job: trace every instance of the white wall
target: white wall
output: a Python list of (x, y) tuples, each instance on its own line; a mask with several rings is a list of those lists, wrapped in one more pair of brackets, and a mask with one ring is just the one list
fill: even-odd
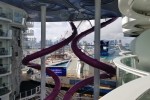
[(150, 72), (150, 29), (148, 30), (147, 30), (140, 35), (136, 40), (135, 47), (135, 53), (138, 57), (139, 59), (139, 63), (138, 68), (141, 68), (139, 69), (144, 70)]

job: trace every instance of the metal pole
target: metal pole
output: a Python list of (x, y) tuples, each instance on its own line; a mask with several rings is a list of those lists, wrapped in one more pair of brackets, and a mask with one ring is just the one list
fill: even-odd
[[(46, 6), (42, 5), (41, 8), (41, 49), (45, 48), (46, 33)], [(46, 78), (46, 74), (45, 61), (45, 56), (42, 56), (41, 59), (41, 100), (44, 100), (46, 93), (45, 82)]]
[[(95, 0), (95, 34), (94, 41), (95, 39), (94, 50), (94, 58), (98, 60), (100, 60), (100, 30), (101, 26), (100, 22), (101, 16), (101, 0)], [(96, 68), (94, 68), (94, 100), (98, 100), (99, 98), (100, 88), (99, 90), (100, 82), (100, 76), (99, 78), (100, 74), (100, 70)]]

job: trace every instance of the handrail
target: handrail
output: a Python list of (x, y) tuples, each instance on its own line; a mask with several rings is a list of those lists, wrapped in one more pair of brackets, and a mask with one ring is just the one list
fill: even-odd
[(141, 95), (142, 94), (146, 92), (148, 90), (149, 90), (150, 79), (149, 81), (150, 76), (144, 76), (146, 77), (139, 78), (129, 82), (115, 89), (109, 93), (104, 96), (100, 99), (98, 100), (138, 100)]
[(138, 56), (134, 55), (128, 55), (126, 56), (118, 57), (113, 60), (113, 61), (117, 67), (125, 71), (133, 74), (141, 77), (150, 75), (150, 73), (143, 71), (133, 68), (130, 67), (126, 65), (121, 62), (123, 59), (130, 58), (135, 58)]
[(124, 55), (131, 54), (132, 52), (133, 51), (128, 51), (120, 50), (122, 51), (118, 54), (123, 56)]

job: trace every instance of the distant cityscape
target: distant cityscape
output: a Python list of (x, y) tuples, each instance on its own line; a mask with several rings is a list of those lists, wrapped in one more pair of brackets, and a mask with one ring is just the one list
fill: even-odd
[[(41, 41), (36, 41), (38, 40), (34, 37), (30, 38), (32, 37), (25, 37), (24, 40), (24, 47), (27, 49), (40, 49), (41, 47)], [(50, 40), (46, 40), (46, 47), (49, 47), (63, 40), (60, 39), (55, 41), (53, 41), (49, 39)], [(120, 44), (122, 44), (122, 40), (103, 40), (105, 41), (109, 41), (110, 46), (111, 45), (115, 45), (119, 43)], [(78, 44), (80, 45), (94, 45), (94, 42), (90, 42), (90, 43), (86, 41), (83, 41)], [(128, 47), (129, 47), (129, 43), (124, 43), (123, 46)]]

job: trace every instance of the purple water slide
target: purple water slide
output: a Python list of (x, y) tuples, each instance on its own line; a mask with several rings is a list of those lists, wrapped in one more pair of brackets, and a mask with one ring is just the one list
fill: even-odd
[[(74, 38), (77, 34), (77, 30), (74, 24), (72, 23), (74, 22), (70, 22), (70, 24), (72, 28), (73, 32), (71, 36), (59, 43), (50, 47), (43, 49), (34, 53), (30, 55), (28, 55), (22, 60), (22, 64), (27, 65), (29, 67), (34, 68), (40, 70), (41, 68), (42, 67), (38, 64), (36, 64), (29, 61), (31, 61), (37, 58), (41, 57), (50, 53), (64, 46), (65, 45), (69, 44)], [(49, 96), (46, 97), (45, 100), (55, 100), (56, 96), (58, 95), (61, 88), (61, 85), (59, 77), (52, 71), (50, 69), (46, 68), (46, 73), (51, 76), (54, 80), (55, 82), (55, 86), (52, 91), (49, 95)]]
[[(79, 40), (90, 33), (94, 31), (94, 27), (91, 28), (83, 32), (76, 37), (72, 42), (71, 46), (73, 51), (80, 60), (81, 58), (81, 60), (95, 68), (97, 68), (103, 70), (104, 72), (100, 74), (101, 79), (105, 78), (109, 78), (115, 75), (116, 73), (116, 69), (112, 66), (99, 61), (96, 59), (94, 59), (88, 56), (79, 49), (77, 43), (78, 45)], [(69, 89), (65, 95), (63, 99), (64, 100), (71, 100), (71, 99), (73, 95), (78, 89), (83, 87), (84, 86), (92, 83), (94, 78), (92, 77), (90, 77), (86, 79), (79, 82)], [(109, 20), (105, 22), (104, 21), (101, 25), (101, 29), (102, 28), (106, 26), (116, 20), (118, 18), (113, 18)]]

